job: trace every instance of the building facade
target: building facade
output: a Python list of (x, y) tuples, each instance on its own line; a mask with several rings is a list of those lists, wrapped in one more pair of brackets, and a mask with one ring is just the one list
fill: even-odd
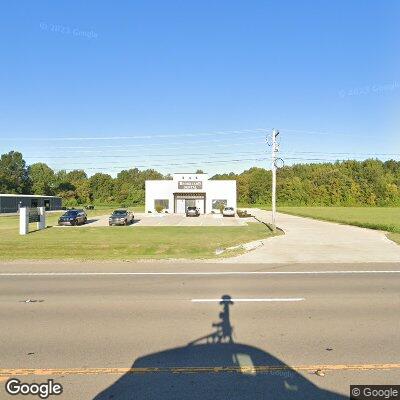
[(27, 195), (13, 194), (0, 194), (0, 213), (14, 213), (18, 211), (20, 207), (45, 207), (46, 210), (60, 210), (62, 206), (62, 201), (60, 197), (54, 196)]
[(145, 211), (154, 213), (157, 209), (162, 207), (163, 212), (182, 214), (186, 212), (187, 207), (192, 206), (199, 208), (201, 214), (219, 212), (222, 205), (236, 208), (236, 180), (210, 180), (207, 174), (185, 173), (175, 173), (172, 180), (149, 180), (145, 182)]

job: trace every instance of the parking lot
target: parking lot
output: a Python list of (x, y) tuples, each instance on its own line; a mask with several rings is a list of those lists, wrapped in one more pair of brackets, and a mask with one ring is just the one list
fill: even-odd
[[(128, 226), (130, 227), (145, 226), (230, 226), (228, 227), (237, 226), (245, 226), (249, 220), (254, 222), (254, 219), (231, 217), (224, 217), (220, 214), (204, 214), (197, 217), (186, 217), (185, 215), (177, 214), (157, 214), (135, 213), (134, 216), (134, 223)], [(73, 227), (65, 226), (58, 228), (74, 228), (97, 227), (108, 227), (108, 221), (109, 215), (104, 215), (102, 216), (94, 217), (88, 220), (87, 224)]]

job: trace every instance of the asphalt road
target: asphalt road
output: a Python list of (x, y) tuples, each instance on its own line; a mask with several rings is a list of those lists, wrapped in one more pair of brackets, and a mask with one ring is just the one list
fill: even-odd
[[(350, 384), (395, 384), (400, 382), (400, 264), (270, 265), (237, 265), (129, 263), (96, 264), (62, 263), (56, 266), (44, 263), (40, 265), (19, 263), (0, 265), (0, 399), (17, 398), (5, 394), (4, 385), (9, 376), (15, 376), (24, 382), (45, 382), (49, 377), (62, 384), (64, 390), (59, 399), (336, 399), (348, 398)], [(233, 301), (219, 302), (222, 295), (229, 295)], [(316, 369), (323, 369), (325, 376), (315, 375)]]

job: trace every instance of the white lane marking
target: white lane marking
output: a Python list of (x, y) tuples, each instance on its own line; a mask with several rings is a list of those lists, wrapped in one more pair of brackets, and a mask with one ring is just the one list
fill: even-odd
[(278, 275), (318, 275), (341, 274), (400, 274), (400, 270), (363, 270), (357, 271), (346, 270), (342, 271), (230, 271), (208, 272), (25, 272), (15, 273), (11, 272), (5, 273), (0, 273), (0, 277), (23, 276), (106, 276), (110, 275), (119, 276), (140, 276), (153, 275), (157, 276), (180, 275), (184, 276), (197, 275)]
[(213, 299), (192, 299), (191, 302), (231, 302), (229, 301), (236, 302), (294, 302), (303, 301), (306, 299), (302, 298), (235, 298), (227, 300), (219, 298), (215, 298)]

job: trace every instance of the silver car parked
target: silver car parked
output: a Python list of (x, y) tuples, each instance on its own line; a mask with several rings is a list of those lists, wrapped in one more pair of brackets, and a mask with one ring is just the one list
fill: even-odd
[(134, 219), (134, 217), (133, 213), (128, 210), (123, 209), (119, 209), (114, 211), (113, 211), (112, 215), (109, 218), (109, 226), (116, 225), (128, 225), (133, 223)]
[(224, 217), (234, 217), (235, 215), (235, 211), (233, 207), (224, 207), (224, 208), (222, 213)]

